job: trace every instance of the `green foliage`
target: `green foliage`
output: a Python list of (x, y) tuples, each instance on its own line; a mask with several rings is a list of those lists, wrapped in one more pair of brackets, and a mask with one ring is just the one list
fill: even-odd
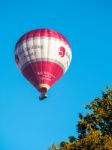
[(112, 89), (108, 88), (107, 87), (107, 92), (102, 92), (102, 94), (101, 98), (96, 98), (89, 104), (85, 106), (85, 108), (90, 110), (91, 113), (87, 113), (84, 117), (82, 114), (79, 114), (79, 120), (77, 125), (78, 137), (78, 138), (73, 137), (75, 136), (70, 136), (69, 138), (69, 142), (62, 141), (59, 147), (53, 147), (52, 146), (53, 150), (112, 150)]
[(78, 128), (79, 138), (81, 138), (85, 136), (87, 134), (92, 130), (100, 130), (103, 136), (106, 135), (110, 135), (111, 137), (112, 133), (112, 89), (110, 89), (108, 88), (107, 92), (102, 92), (102, 97), (100, 98), (96, 98), (88, 105), (86, 105), (86, 108), (91, 110), (91, 113), (87, 113), (86, 116), (83, 116), (81, 113), (79, 116), (80, 119), (77, 126)]

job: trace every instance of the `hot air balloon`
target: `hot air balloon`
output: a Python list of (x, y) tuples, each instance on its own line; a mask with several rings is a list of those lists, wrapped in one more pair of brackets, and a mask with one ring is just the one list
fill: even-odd
[(65, 37), (61, 34), (53, 30), (49, 29), (37, 29), (29, 32), (25, 34), (20, 38), (16, 44), (14, 53), (15, 59), (15, 61), (18, 67), (23, 75), (41, 94), (39, 98), (41, 100), (42, 100), (47, 97), (47, 92), (54, 83), (60, 79), (67, 70), (70, 64), (72, 56), (71, 48), (69, 43)]

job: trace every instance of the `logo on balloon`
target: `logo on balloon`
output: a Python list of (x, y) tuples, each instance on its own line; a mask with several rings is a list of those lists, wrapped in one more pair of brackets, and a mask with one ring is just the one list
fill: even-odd
[(59, 55), (62, 57), (66, 56), (65, 55), (65, 48), (61, 46), (59, 49)]
[(19, 63), (19, 59), (18, 55), (15, 55), (15, 60), (17, 64)]

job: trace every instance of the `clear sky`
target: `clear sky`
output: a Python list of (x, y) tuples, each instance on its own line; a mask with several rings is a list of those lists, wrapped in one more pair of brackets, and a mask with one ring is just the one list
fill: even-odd
[[(104, 90), (107, 84), (112, 85), (112, 12), (112, 0), (34, 0), (5, 0), (0, 2), (0, 150), (45, 150), (53, 143), (58, 143), (63, 140), (67, 140), (70, 135), (77, 136), (76, 127), (79, 112), (85, 113), (84, 105), (94, 99), (95, 96), (100, 96), (101, 91)], [(16, 66), (13, 53), (15, 44), (19, 37), (26, 32), (37, 28), (50, 28), (62, 33), (62, 34), (66, 36), (72, 47), (73, 59), (69, 69), (65, 75), (52, 87), (48, 93), (48, 99), (42, 102), (38, 100), (39, 93), (35, 89), (21, 74)]]

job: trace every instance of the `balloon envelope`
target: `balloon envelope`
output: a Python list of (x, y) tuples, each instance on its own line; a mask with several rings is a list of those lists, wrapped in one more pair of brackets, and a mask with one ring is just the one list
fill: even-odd
[(45, 96), (45, 94), (48, 90), (67, 70), (70, 64), (72, 56), (70, 45), (65, 37), (61, 34), (53, 30), (49, 29), (38, 29), (29, 32), (25, 34), (20, 38), (16, 44), (14, 55), (15, 55), (15, 60), (18, 67), (27, 80), (28, 80), (33, 84), (36, 89)]

